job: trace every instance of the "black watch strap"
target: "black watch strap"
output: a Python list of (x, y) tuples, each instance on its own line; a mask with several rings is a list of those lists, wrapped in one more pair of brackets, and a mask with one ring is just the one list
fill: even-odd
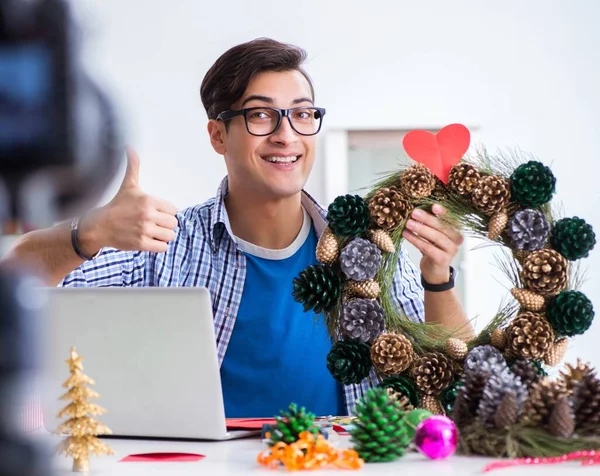
[(99, 255), (101, 250), (92, 256), (88, 256), (84, 254), (81, 250), (79, 246), (79, 241), (78, 236), (81, 217), (75, 217), (71, 223), (71, 240), (72, 246), (76, 254), (82, 259), (86, 261), (93, 260)]
[(421, 283), (423, 287), (426, 291), (435, 292), (441, 292), (449, 290), (454, 288), (455, 284), (456, 270), (450, 265), (450, 278), (447, 283), (437, 284), (431, 284), (426, 281), (421, 274)]

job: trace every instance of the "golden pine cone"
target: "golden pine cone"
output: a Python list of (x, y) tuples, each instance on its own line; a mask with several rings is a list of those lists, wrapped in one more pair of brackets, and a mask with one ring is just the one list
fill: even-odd
[(467, 344), (463, 340), (456, 338), (450, 338), (446, 340), (446, 350), (448, 354), (452, 359), (460, 361), (464, 360), (469, 350)]
[(372, 280), (359, 281), (347, 280), (344, 289), (344, 293), (347, 298), (354, 297), (366, 298), (371, 299), (377, 299), (380, 294), (380, 287), (377, 281), (370, 279)]
[(506, 345), (506, 336), (504, 330), (500, 328), (496, 328), (491, 334), (490, 341), (491, 345), (495, 347), (500, 350), (505, 349)]
[(431, 395), (423, 395), (419, 403), (419, 407), (424, 409), (430, 412), (435, 415), (445, 415), (445, 412), (441, 403), (438, 398)]
[(471, 196), (472, 201), (474, 206), (481, 210), (485, 215), (491, 216), (507, 207), (510, 199), (510, 186), (508, 181), (501, 177), (489, 175), (481, 177)]
[(513, 288), (511, 291), (511, 293), (519, 303), (521, 308), (524, 310), (536, 312), (544, 310), (545, 304), (545, 300), (543, 296), (532, 291), (527, 289)]
[(436, 185), (435, 177), (428, 168), (421, 164), (413, 164), (406, 169), (402, 174), (400, 178), (401, 187), (404, 193), (408, 196), (415, 199), (427, 197), (431, 195)]
[(551, 366), (557, 366), (563, 359), (566, 353), (568, 346), (568, 339), (563, 337), (552, 344), (548, 351), (544, 357), (544, 363)]
[(495, 241), (501, 236), (505, 229), (508, 222), (508, 215), (505, 210), (501, 210), (493, 215), (490, 220), (488, 226), (488, 238)]
[(415, 206), (395, 187), (389, 188), (381, 188), (373, 195), (368, 204), (372, 220), (382, 228), (389, 231), (399, 227), (403, 220), (407, 219)]
[(386, 253), (395, 253), (395, 246), (393, 241), (391, 237), (385, 230), (381, 229), (375, 229), (373, 230), (369, 230), (369, 240), (374, 244), (382, 251)]
[(413, 363), (412, 372), (416, 385), (421, 392), (426, 395), (438, 395), (451, 384), (454, 378), (454, 366), (452, 361), (446, 356), (439, 352), (428, 352), (418, 357)]
[(566, 288), (568, 277), (568, 262), (561, 254), (554, 250), (550, 249), (542, 249), (530, 253), (524, 261), (521, 276), (523, 283), (525, 287), (546, 297), (556, 295)]
[(543, 425), (547, 424), (551, 413), (558, 400), (564, 397), (568, 397), (568, 392), (562, 383), (559, 380), (551, 381), (546, 377), (533, 384), (530, 390), (523, 412), (523, 416), (525, 421)]
[(399, 374), (410, 367), (414, 358), (413, 347), (411, 342), (402, 334), (388, 333), (382, 333), (376, 338), (371, 347), (371, 361), (378, 372), (384, 375), (394, 375)]
[(448, 181), (448, 188), (449, 188), (461, 196), (469, 196), (480, 181), (481, 176), (477, 169), (473, 165), (465, 163), (459, 163), (451, 168)]
[(339, 246), (336, 238), (331, 229), (327, 226), (324, 230), (319, 239), (316, 249), (316, 257), (318, 261), (324, 264), (329, 265), (333, 264), (339, 256)]
[(560, 371), (560, 378), (567, 390), (571, 391), (582, 380), (594, 375), (595, 371), (589, 364), (585, 364), (580, 358), (578, 358), (575, 365), (568, 363), (565, 364), (565, 369)]
[(506, 332), (507, 340), (507, 346), (512, 353), (523, 358), (538, 360), (542, 359), (547, 352), (554, 341), (554, 334), (551, 325), (542, 315), (527, 311), (519, 314), (509, 325)]
[(512, 252), (514, 257), (522, 267), (524, 261), (531, 252), (530, 251), (513, 249)]
[(512, 425), (517, 421), (519, 413), (519, 408), (517, 399), (514, 391), (510, 391), (504, 395), (498, 407), (494, 416), (494, 420), (495, 426), (499, 429), (503, 429)]
[(549, 415), (548, 426), (549, 432), (555, 436), (562, 438), (569, 438), (573, 435), (575, 428), (575, 418), (574, 413), (568, 398), (566, 397), (560, 397), (557, 401)]
[(390, 387), (386, 387), (386, 391), (390, 399), (398, 402), (400, 409), (404, 411), (408, 412), (414, 409), (413, 405), (410, 402), (407, 396), (401, 393), (394, 390)]

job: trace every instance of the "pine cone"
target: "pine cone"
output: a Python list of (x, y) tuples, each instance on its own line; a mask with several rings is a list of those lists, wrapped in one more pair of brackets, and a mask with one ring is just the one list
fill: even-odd
[(454, 379), (454, 373), (453, 364), (451, 360), (443, 354), (439, 352), (428, 352), (418, 357), (413, 364), (412, 371), (417, 387), (423, 394), (430, 395), (438, 395), (452, 383)]
[(528, 389), (535, 383), (539, 381), (542, 376), (539, 371), (539, 367), (532, 361), (520, 358), (518, 358), (513, 362), (511, 366), (511, 370), (522, 382)]
[(299, 438), (300, 433), (307, 431), (315, 435), (319, 434), (319, 429), (314, 423), (315, 415), (306, 411), (304, 407), (298, 409), (297, 404), (293, 403), (289, 405), (287, 412), (282, 411), (279, 416), (275, 416), (276, 423), (271, 429), (269, 437), (269, 446), (273, 446), (280, 441), (289, 444), (296, 442)]
[(373, 388), (368, 390), (365, 396), (357, 402), (355, 412), (356, 418), (354, 422), (354, 427), (351, 431), (351, 441), (359, 455), (365, 462), (383, 462), (392, 461), (403, 455), (410, 442), (404, 420), (405, 413), (397, 402), (389, 398), (386, 391), (381, 388)]
[(374, 280), (359, 281), (359, 282), (350, 280), (346, 282), (344, 290), (348, 295), (350, 297), (359, 297), (371, 299), (377, 299), (380, 294), (380, 287), (378, 283)]
[(515, 395), (517, 406), (517, 413), (519, 413), (525, 400), (527, 390), (519, 378), (506, 367), (500, 372), (491, 374), (486, 384), (477, 412), (478, 419), (483, 423), (490, 427), (495, 426), (494, 417), (505, 396), (510, 392)]
[(463, 374), (461, 379), (462, 383), (458, 398), (462, 395), (464, 395), (464, 399), (468, 407), (469, 413), (470, 415), (474, 416), (481, 400), (485, 386), (492, 373), (492, 370), (488, 368), (487, 370), (477, 369), (467, 373)]
[(507, 207), (510, 199), (510, 188), (509, 184), (504, 178), (495, 176), (484, 176), (479, 181), (476, 187), (473, 191), (471, 198), (474, 206), (480, 210), (485, 214), (491, 216)]
[(369, 342), (383, 332), (385, 325), (385, 317), (383, 309), (377, 301), (372, 299), (356, 298), (345, 303), (342, 309), (339, 325), (343, 333), (351, 339), (357, 342)]
[(419, 404), (419, 408), (422, 408), (430, 412), (435, 415), (445, 415), (445, 412), (441, 403), (437, 398), (431, 395), (423, 395)]
[(407, 412), (414, 410), (414, 406), (410, 404), (410, 402), (408, 398), (402, 394), (393, 390), (393, 389), (389, 387), (385, 389), (387, 394), (390, 399), (398, 403), (402, 411)]
[(590, 251), (594, 248), (596, 241), (595, 234), (592, 227), (582, 219), (575, 217), (573, 218), (564, 218), (557, 221), (554, 225), (550, 239), (552, 248), (556, 250), (569, 260), (574, 261), (583, 258), (588, 257)]
[(368, 227), (370, 219), (369, 209), (367, 204), (364, 199), (357, 195), (353, 195), (347, 194), (336, 198), (329, 207), (326, 218), (332, 231), (336, 235), (346, 237), (354, 237), (366, 231)]
[(372, 345), (370, 352), (372, 362), (377, 371), (385, 375), (392, 375), (399, 374), (409, 368), (414, 358), (413, 347), (411, 342), (402, 334), (382, 333), (375, 340)]
[(435, 177), (428, 168), (421, 164), (412, 164), (401, 174), (400, 181), (403, 192), (408, 196), (415, 199), (423, 198), (430, 196), (435, 187), (436, 183)]
[(555, 191), (556, 180), (552, 172), (548, 167), (537, 161), (530, 161), (516, 168), (510, 178), (511, 192), (514, 200), (521, 204), (524, 207), (535, 208), (550, 201)]
[(294, 278), (292, 295), (296, 301), (302, 303), (304, 311), (306, 312), (312, 309), (317, 313), (328, 312), (332, 310), (340, 297), (342, 288), (342, 281), (340, 276), (331, 268), (321, 265), (311, 265), (300, 273), (299, 277)]
[(506, 338), (504, 330), (500, 328), (496, 328), (491, 334), (490, 341), (491, 345), (500, 350), (503, 350), (506, 346)]
[(338, 381), (346, 385), (359, 383), (368, 376), (371, 366), (369, 348), (366, 344), (349, 341), (339, 341), (334, 344), (327, 357), (327, 367), (332, 376)]
[(530, 290), (526, 289), (513, 288), (511, 291), (512, 294), (518, 302), (523, 310), (531, 311), (535, 312), (542, 311), (545, 306), (545, 301), (544, 297)]
[(550, 225), (544, 214), (537, 210), (528, 209), (517, 211), (508, 224), (507, 234), (511, 240), (513, 247), (518, 250), (533, 251), (544, 248), (550, 232)]
[(452, 359), (461, 361), (465, 358), (468, 353), (468, 347), (466, 343), (462, 340), (457, 338), (449, 338), (446, 342), (446, 350), (448, 354)]
[(476, 168), (472, 165), (465, 163), (459, 163), (451, 168), (448, 181), (448, 188), (449, 188), (461, 196), (469, 196), (477, 186), (481, 177)]
[(548, 430), (553, 435), (560, 438), (569, 438), (573, 435), (575, 428), (575, 420), (569, 399), (567, 397), (559, 398), (551, 411), (548, 423)]
[(600, 380), (590, 366), (584, 366), (585, 370), (581, 372), (580, 379), (574, 382), (572, 387), (573, 401), (575, 413), (575, 419), (577, 428), (595, 428), (598, 433), (600, 433)]
[(339, 247), (337, 239), (329, 227), (326, 227), (320, 237), (316, 249), (316, 257), (318, 261), (324, 264), (330, 265), (334, 263), (338, 257), (339, 253)]
[(515, 392), (511, 390), (504, 395), (493, 418), (496, 428), (501, 429), (509, 427), (515, 423), (519, 416), (519, 404), (517, 400), (517, 396)]
[(389, 253), (395, 253), (395, 246), (393, 241), (391, 237), (385, 230), (381, 229), (376, 229), (374, 230), (369, 230), (369, 237), (370, 241), (376, 245), (382, 252)]
[(464, 372), (481, 371), (493, 373), (503, 369), (507, 366), (505, 359), (498, 349), (491, 345), (484, 345), (473, 348), (467, 355), (464, 365)]
[(389, 188), (381, 188), (373, 195), (369, 202), (370, 215), (373, 221), (382, 228), (389, 231), (393, 230), (399, 227), (403, 220), (407, 219), (415, 206), (394, 187)]
[(592, 303), (584, 294), (578, 291), (563, 291), (549, 300), (546, 313), (546, 317), (557, 334), (565, 336), (573, 336), (582, 334), (589, 329), (595, 315)]
[(551, 296), (557, 294), (565, 288), (567, 284), (568, 274), (568, 264), (564, 257), (556, 251), (548, 249), (531, 252), (524, 261), (521, 276), (524, 285), (531, 290), (543, 296)]
[(563, 359), (566, 353), (568, 346), (568, 340), (565, 338), (561, 338), (552, 344), (552, 345), (544, 357), (544, 363), (550, 366), (557, 366)]
[(552, 410), (559, 399), (568, 396), (567, 391), (562, 383), (558, 381), (550, 381), (547, 377), (532, 385), (529, 393), (529, 397), (526, 402), (523, 414), (527, 422), (540, 425), (547, 425)]
[(529, 359), (542, 359), (554, 341), (554, 334), (550, 325), (546, 319), (541, 315), (526, 311), (519, 314), (509, 325), (507, 329), (507, 345), (511, 352), (518, 356)]
[(409, 402), (412, 406), (417, 407), (419, 403), (419, 396), (418, 391), (414, 384), (414, 382), (407, 377), (400, 375), (386, 377), (379, 386), (381, 387), (391, 389), (396, 393), (407, 397)]
[(353, 238), (343, 249), (340, 255), (340, 263), (342, 271), (349, 279), (357, 281), (363, 281), (373, 279), (381, 267), (382, 259), (381, 251), (374, 244), (363, 238)]
[(466, 398), (464, 391), (459, 390), (456, 399), (454, 403), (453, 410), (451, 416), (452, 419), (458, 427), (460, 429), (468, 425), (473, 420), (473, 416), (471, 412), (469, 407), (470, 405)]
[(493, 215), (490, 220), (488, 226), (488, 239), (495, 241), (500, 237), (504, 231), (508, 222), (508, 215), (505, 210), (501, 210)]
[(569, 363), (565, 364), (565, 370), (560, 372), (560, 379), (563, 384), (568, 391), (572, 392), (577, 383), (584, 379), (587, 376), (595, 372), (593, 368), (589, 364), (585, 364), (578, 358), (575, 366)]

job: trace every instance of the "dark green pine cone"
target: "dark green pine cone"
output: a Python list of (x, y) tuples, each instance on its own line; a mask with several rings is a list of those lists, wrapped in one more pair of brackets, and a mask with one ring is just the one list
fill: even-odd
[(561, 292), (547, 303), (546, 318), (557, 334), (570, 337), (582, 334), (589, 329), (595, 315), (592, 303), (584, 294), (578, 291), (567, 290)]
[(404, 396), (406, 396), (412, 406), (418, 409), (420, 400), (419, 393), (414, 382), (408, 377), (401, 375), (386, 377), (379, 386), (383, 388), (389, 388), (398, 393)]
[(269, 447), (281, 441), (287, 444), (293, 443), (299, 439), (299, 435), (304, 431), (308, 431), (315, 435), (320, 431), (314, 424), (315, 415), (306, 411), (304, 407), (298, 408), (296, 404), (292, 403), (288, 408), (288, 412), (281, 411), (279, 416), (275, 416), (276, 423), (270, 432)]
[(410, 443), (410, 438), (407, 431), (407, 426), (404, 421), (405, 413), (397, 402), (390, 398), (384, 388), (378, 387), (369, 389), (364, 397), (358, 401), (354, 413), (357, 418), (354, 422), (355, 428), (351, 430), (351, 440), (354, 444), (354, 448), (365, 462), (385, 462), (392, 461), (402, 456), (405, 450)]
[(327, 357), (327, 367), (332, 376), (338, 381), (346, 385), (353, 384), (357, 384), (367, 377), (372, 366), (370, 355), (370, 349), (368, 345), (364, 343), (352, 341), (338, 341), (332, 347)]
[(530, 161), (516, 168), (510, 178), (511, 186), (511, 195), (513, 199), (524, 207), (529, 208), (535, 208), (550, 201), (555, 191), (556, 179), (550, 169), (539, 161)]
[(574, 261), (578, 259), (587, 257), (589, 253), (594, 247), (596, 243), (596, 238), (592, 226), (585, 222), (586, 221), (577, 217), (571, 218), (564, 218), (557, 221), (553, 226), (550, 238), (550, 243), (553, 248), (569, 260)]
[(339, 196), (332, 202), (328, 208), (327, 219), (329, 226), (335, 235), (346, 237), (355, 237), (365, 232), (369, 226), (370, 220), (370, 213), (368, 205), (364, 199), (357, 195), (348, 195)]
[(323, 265), (311, 265), (300, 273), (300, 275), (293, 280), (293, 290), (292, 294), (295, 300), (303, 304), (304, 311), (314, 310), (316, 313), (327, 312), (331, 311), (338, 301), (341, 295), (342, 287), (342, 280), (340, 275), (331, 268)]

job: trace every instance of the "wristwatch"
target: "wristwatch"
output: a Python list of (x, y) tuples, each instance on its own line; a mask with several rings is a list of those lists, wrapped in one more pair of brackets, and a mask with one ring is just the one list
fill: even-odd
[(431, 284), (427, 282), (421, 273), (421, 283), (423, 287), (426, 291), (435, 292), (441, 292), (446, 291), (452, 289), (455, 285), (455, 280), (457, 272), (451, 265), (450, 268), (450, 278), (448, 282), (440, 284)]
[(82, 217), (75, 217), (71, 222), (71, 242), (74, 250), (77, 255), (83, 260), (88, 261), (96, 259), (100, 255), (102, 248), (92, 256), (88, 256), (83, 253), (80, 248), (78, 239), (79, 227)]

